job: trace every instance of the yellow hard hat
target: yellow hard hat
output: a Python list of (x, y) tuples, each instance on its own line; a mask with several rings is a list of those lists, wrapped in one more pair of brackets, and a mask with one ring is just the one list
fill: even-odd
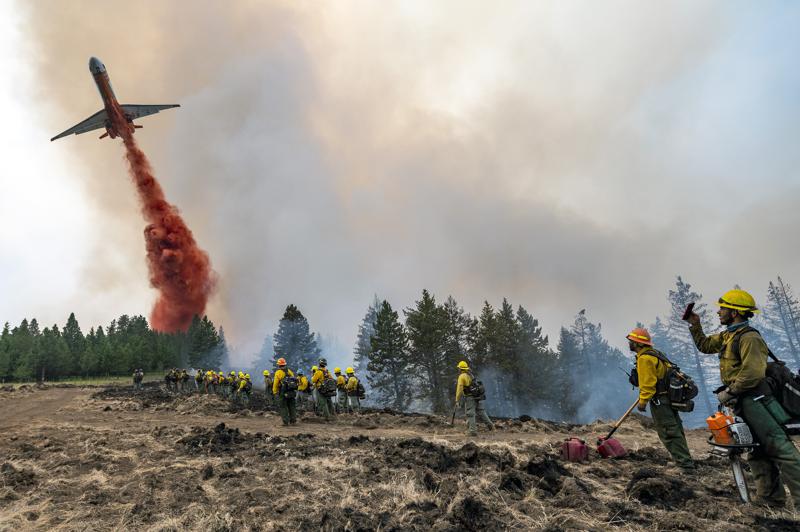
[(221, 370), (219, 373), (220, 376), (224, 376), (224, 374)]
[(347, 367), (346, 369), (346, 373), (348, 374), (352, 374), (354, 373), (354, 369), (351, 367)]
[(457, 367), (462, 370), (469, 370), (469, 366), (468, 366), (467, 362), (463, 360), (458, 363)]
[(263, 373), (264, 376), (269, 376), (270, 374), (268, 370), (264, 370)]
[(238, 376), (240, 378), (244, 378), (244, 373), (241, 371), (239, 371)]
[(334, 368), (334, 373), (341, 373), (341, 368), (337, 367)]
[(249, 379), (251, 378), (249, 373), (245, 374), (245, 379)]
[(733, 289), (725, 293), (718, 301), (718, 306), (728, 308), (739, 311), (759, 312), (754, 299), (752, 295), (745, 291), (740, 289)]
[(318, 367), (316, 365), (311, 367), (312, 371), (313, 372), (317, 371)]

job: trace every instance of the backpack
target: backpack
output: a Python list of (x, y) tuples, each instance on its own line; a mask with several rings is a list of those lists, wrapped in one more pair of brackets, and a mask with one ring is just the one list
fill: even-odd
[(464, 390), (464, 394), (477, 400), (486, 400), (485, 388), (481, 381), (476, 379), (471, 373), (468, 373), (470, 377), (471, 381), (470, 386), (465, 386)]
[(281, 394), (286, 398), (291, 399), (296, 397), (298, 386), (298, 381), (296, 377), (287, 374), (281, 382), (280, 389)]
[[(768, 356), (774, 361), (767, 364), (765, 381), (772, 395), (783, 407), (787, 414), (793, 417), (800, 417), (800, 374), (793, 374), (783, 361), (779, 360), (768, 348)], [(740, 359), (740, 338), (743, 333), (753, 331), (761, 336), (759, 331), (749, 326), (745, 326), (735, 335), (732, 341), (732, 350)]]
[(357, 397), (358, 396), (359, 400), (364, 400), (366, 397), (366, 393), (365, 388), (359, 379), (357, 382), (356, 393)]
[(252, 382), (248, 380), (245, 385), (244, 390), (244, 391), (249, 393), (252, 389)]
[(319, 393), (326, 397), (332, 397), (336, 395), (337, 389), (336, 381), (331, 377), (329, 373), (325, 373), (321, 384), (319, 388)]
[[(692, 412), (694, 408), (694, 404), (693, 399), (698, 395), (699, 390), (692, 377), (681, 371), (679, 367), (667, 358), (665, 354), (654, 349), (647, 355), (654, 356), (659, 360), (669, 365), (669, 367), (663, 379), (658, 380), (656, 384), (656, 394), (665, 394), (674, 409), (683, 412)], [(638, 376), (638, 372), (635, 363), (633, 370), (629, 376), (629, 381), (634, 387), (639, 387)]]

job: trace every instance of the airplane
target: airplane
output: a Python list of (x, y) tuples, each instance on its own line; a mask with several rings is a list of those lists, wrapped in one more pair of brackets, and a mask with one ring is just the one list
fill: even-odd
[(179, 107), (179, 104), (155, 104), (151, 105), (131, 104), (118, 104), (105, 66), (97, 57), (91, 57), (89, 63), (89, 69), (94, 79), (104, 104), (104, 108), (83, 121), (52, 138), (51, 141), (73, 134), (77, 135), (105, 127), (106, 132), (98, 138), (102, 139), (108, 136), (113, 139), (120, 135), (111, 119), (111, 114), (116, 106), (122, 110), (131, 132), (143, 126), (134, 124), (132, 120), (157, 113), (162, 110)]

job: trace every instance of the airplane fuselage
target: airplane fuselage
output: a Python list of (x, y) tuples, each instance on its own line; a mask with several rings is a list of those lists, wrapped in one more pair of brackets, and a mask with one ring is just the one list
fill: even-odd
[[(119, 104), (114, 93), (106, 67), (97, 57), (91, 57), (89, 63), (89, 69), (93, 77), (104, 105), (107, 116), (111, 117), (115, 113), (120, 109)], [(107, 135), (114, 139), (120, 134), (114, 126), (113, 122), (110, 119), (106, 121), (105, 127), (107, 133), (102, 138)], [(129, 118), (125, 117), (132, 131), (135, 127)]]

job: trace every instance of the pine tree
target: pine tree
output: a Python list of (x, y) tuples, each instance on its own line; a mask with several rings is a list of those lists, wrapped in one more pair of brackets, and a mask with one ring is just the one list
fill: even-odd
[(398, 313), (394, 311), (388, 302), (384, 300), (377, 315), (375, 333), (372, 337), (367, 370), (367, 379), (378, 404), (389, 405), (398, 410), (405, 410), (410, 404), (413, 398), (413, 391), (414, 379), (411, 371), (412, 367), (408, 349), (408, 342), (404, 328), (399, 320)]
[(300, 369), (309, 368), (317, 363), (321, 353), (316, 343), (314, 334), (310, 332), (310, 327), (307, 320), (295, 305), (290, 304), (286, 309), (282, 318), (279, 323), (278, 331), (274, 334), (274, 354), (275, 360), (272, 364), (276, 365), (277, 358), (285, 358), (288, 367), (296, 370)]
[(458, 375), (457, 364), (462, 360), (471, 360), (475, 358), (470, 350), (471, 340), (476, 333), (477, 323), (456, 301), (453, 297), (449, 296), (442, 307), (444, 340), (443, 349), (443, 365), (447, 370), (445, 374), (450, 380), (445, 392), (449, 403), (454, 397), (457, 375)]
[(510, 381), (510, 387), (516, 400), (518, 414), (536, 412), (552, 417), (560, 410), (558, 398), (560, 391), (557, 386), (558, 374), (558, 361), (555, 354), (549, 348), (549, 340), (547, 336), (543, 336), (541, 327), (536, 319), (520, 305), (516, 317), (518, 325), (517, 351), (520, 365), (515, 376)]
[(222, 362), (221, 358), (222, 354), (220, 347), (220, 337), (213, 323), (205, 316), (201, 319), (197, 316), (195, 316), (187, 332), (189, 347), (188, 359), (190, 367), (199, 367), (219, 371)]
[(754, 327), (759, 330), (772, 351), (779, 357), (786, 360), (791, 359), (800, 366), (800, 338), (798, 331), (800, 324), (797, 320), (800, 316), (800, 306), (793, 294), (790, 286), (785, 284), (779, 276), (777, 283), (770, 282), (768, 287), (766, 304), (762, 306), (760, 316), (752, 321)]
[(275, 367), (275, 357), (273, 341), (273, 336), (271, 333), (267, 333), (263, 341), (262, 346), (258, 353), (256, 353), (252, 366), (254, 371), (266, 369), (273, 371)]
[(690, 424), (699, 424), (708, 415), (713, 414), (712, 402), (713, 396), (712, 391), (719, 382), (718, 363), (716, 357), (706, 356), (702, 359), (688, 330), (687, 324), (682, 318), (686, 306), (691, 302), (695, 302), (694, 312), (700, 316), (704, 330), (708, 333), (712, 330), (711, 317), (705, 304), (701, 302), (702, 296), (691, 289), (691, 285), (685, 282), (678, 275), (675, 289), (669, 291), (668, 297), (670, 308), (670, 315), (665, 319), (666, 331), (665, 351), (668, 357), (685, 371), (693, 376), (699, 388), (698, 400), (702, 406), (702, 410), (697, 408), (690, 417)]
[(10, 326), (8, 322), (5, 322), (2, 332), (0, 335), (0, 382), (5, 382), (6, 379), (10, 377), (12, 370), (10, 354), (11, 342), (11, 337)]
[(421, 384), (418, 388), (420, 397), (430, 403), (433, 413), (443, 413), (449, 409), (450, 403), (448, 394), (453, 379), (447, 376), (453, 373), (452, 367), (447, 367), (447, 362), (444, 357), (445, 327), (443, 311), (436, 303), (435, 299), (427, 290), (423, 290), (421, 299), (415, 303), (414, 307), (405, 310), (407, 335), (409, 342), (409, 348), (414, 372), (421, 380)]
[(220, 367), (226, 371), (230, 370), (232, 366), (230, 358), (230, 352), (226, 337), (225, 336), (223, 327), (220, 325), (218, 334), (219, 340), (218, 350), (219, 350)]
[(80, 359), (85, 347), (85, 339), (74, 313), (70, 313), (62, 332), (62, 336), (67, 344), (71, 356), (70, 367), (70, 373), (77, 373), (80, 363)]
[(585, 387), (575, 381), (571, 373), (574, 366), (582, 364), (583, 360), (581, 351), (574, 335), (566, 327), (561, 327), (557, 349), (558, 355), (558, 366), (560, 370), (557, 374), (557, 387), (562, 391), (559, 395), (559, 401), (562, 417), (566, 419), (575, 419), (579, 406), (583, 404), (587, 398)]
[[(369, 358), (369, 353), (371, 349), (371, 339), (374, 334), (378, 310), (382, 304), (375, 294), (373, 303), (369, 306), (363, 319), (359, 326), (356, 343), (353, 350), (354, 356), (353, 366), (358, 375), (366, 375)], [(369, 382), (364, 382), (365, 387), (368, 391)]]

